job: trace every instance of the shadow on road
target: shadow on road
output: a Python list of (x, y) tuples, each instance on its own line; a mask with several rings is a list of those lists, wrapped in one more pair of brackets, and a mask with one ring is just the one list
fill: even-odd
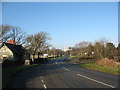
[[(44, 60), (37, 59), (36, 58), (35, 63), (40, 63), (40, 65), (33, 67), (22, 72), (17, 74), (16, 76), (12, 78), (12, 83), (7, 87), (10, 88), (29, 88), (26, 86), (30, 86), (29, 85), (29, 83), (33, 83), (36, 84), (34, 83), (38, 84), (36, 83), (41, 83), (40, 78), (41, 77), (46, 77), (51, 75), (55, 75), (60, 73), (64, 73), (68, 71), (66, 71), (60, 68), (62, 68), (62, 67), (57, 65), (57, 64), (54, 63), (57, 62), (62, 62), (64, 59), (60, 61), (61, 60), (54, 60), (54, 62), (52, 61), (53, 62), (44, 59)], [(31, 86), (32, 84), (30, 84)]]

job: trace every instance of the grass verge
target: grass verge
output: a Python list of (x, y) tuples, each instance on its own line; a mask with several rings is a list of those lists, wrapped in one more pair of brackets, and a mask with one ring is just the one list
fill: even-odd
[(31, 64), (33, 65), (25, 66), (26, 65), (16, 66), (4, 68), (2, 70), (2, 88), (8, 87), (7, 86), (10, 81), (11, 77), (18, 73), (19, 72), (28, 68), (38, 65), (39, 64)]
[(96, 65), (95, 62), (91, 62), (84, 64), (80, 64), (80, 68), (81, 67), (93, 70), (100, 71), (112, 74), (116, 75), (120, 75), (120, 68), (116, 68), (104, 66), (100, 65)]
[(71, 56), (66, 59), (69, 59), (78, 58), (76, 57), (78, 56)]
[(56, 58), (52, 57), (49, 57), (48, 60), (54, 60), (62, 58), (64, 58), (64, 56), (60, 56), (62, 57), (54, 57)]
[(48, 60), (53, 60), (61, 58), (62, 57), (56, 57), (54, 58), (53, 56), (52, 58), (48, 58)]

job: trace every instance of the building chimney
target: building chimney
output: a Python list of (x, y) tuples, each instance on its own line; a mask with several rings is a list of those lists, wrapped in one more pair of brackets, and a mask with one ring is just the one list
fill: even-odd
[(10, 44), (14, 44), (14, 40), (8, 40), (9, 45)]

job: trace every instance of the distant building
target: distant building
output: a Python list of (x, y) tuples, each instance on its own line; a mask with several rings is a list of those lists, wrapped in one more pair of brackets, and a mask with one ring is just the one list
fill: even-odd
[(64, 47), (64, 52), (66, 52), (72, 50), (72, 47)]
[(13, 41), (8, 42), (10, 43), (3, 43), (0, 49), (0, 59), (1, 61), (0, 62), (3, 62), (5, 60), (17, 60), (24, 61), (25, 59), (29, 59), (29, 54), (28, 53), (22, 45), (15, 45)]

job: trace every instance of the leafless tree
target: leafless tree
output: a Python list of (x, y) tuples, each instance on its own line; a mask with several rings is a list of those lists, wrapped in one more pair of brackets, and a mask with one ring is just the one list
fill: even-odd
[(27, 41), (26, 46), (26, 47), (29, 51), (29, 52), (33, 53), (38, 52), (45, 50), (50, 46), (49, 42), (50, 38), (48, 33), (46, 32), (39, 32), (37, 33), (32, 35), (28, 35), (26, 39), (26, 43)]
[(64, 54), (64, 53), (65, 52), (60, 49), (56, 49), (54, 48), (48, 51), (49, 54), (59, 55)]
[(79, 50), (79, 54), (82, 56), (84, 56), (84, 53), (86, 53), (86, 48), (89, 44), (89, 42), (83, 41), (77, 44), (76, 45), (75, 47)]
[(25, 42), (26, 36), (25, 32), (22, 31), (20, 27), (12, 26), (11, 29), (10, 33), (11, 35), (11, 39), (14, 40), (15, 44), (24, 44)]
[(3, 42), (7, 42), (9, 40), (14, 40), (15, 44), (24, 44), (25, 42), (25, 40), (26, 36), (25, 38), (26, 34), (20, 29), (20, 27), (13, 26), (7, 25), (1, 25), (0, 28), (1, 26), (0, 33), (0, 38), (1, 44)]
[(105, 58), (106, 57), (106, 53), (105, 49), (106, 45), (109, 41), (107, 39), (103, 38), (98, 41), (96, 41), (94, 46), (95, 54), (98, 58)]
[(77, 44), (76, 43), (76, 47), (81, 48), (87, 47), (89, 44), (89, 42), (85, 41), (83, 41), (81, 42)]
[(88, 54), (88, 56), (92, 57), (93, 56), (94, 48), (92, 44), (90, 43), (86, 48), (86, 50)]
[(7, 41), (11, 36), (10, 32), (11, 28), (11, 26), (9, 25), (0, 25), (0, 44), (2, 44), (2, 43)]

